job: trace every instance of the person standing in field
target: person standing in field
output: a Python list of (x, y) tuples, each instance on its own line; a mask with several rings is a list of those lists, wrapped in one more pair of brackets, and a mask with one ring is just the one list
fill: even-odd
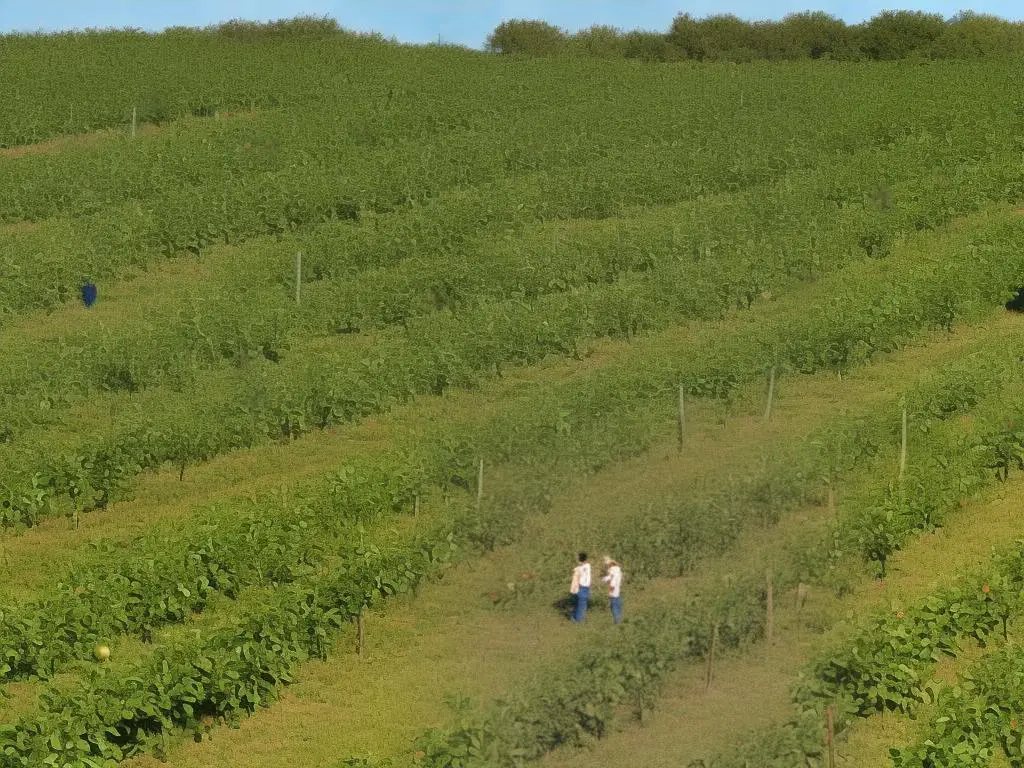
[(578, 565), (573, 569), (570, 593), (576, 597), (571, 619), (575, 624), (584, 621), (588, 603), (591, 581), (591, 566), (586, 552), (579, 552), (578, 557)]
[(609, 601), (614, 624), (620, 624), (622, 617), (622, 607), (621, 588), (623, 576), (621, 566), (618, 562), (606, 556), (604, 559), (605, 571), (602, 581), (608, 585)]

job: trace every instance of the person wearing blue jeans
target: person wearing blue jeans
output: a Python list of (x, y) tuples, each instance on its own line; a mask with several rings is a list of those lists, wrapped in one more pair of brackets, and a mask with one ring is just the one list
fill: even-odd
[(604, 557), (604, 561), (606, 573), (601, 580), (608, 585), (610, 606), (614, 624), (619, 624), (622, 619), (622, 599), (621, 595), (622, 571), (620, 564), (608, 557)]
[(575, 601), (571, 619), (575, 624), (583, 621), (586, 614), (591, 582), (591, 566), (587, 558), (587, 553), (581, 551), (578, 555), (578, 563), (573, 572), (570, 593), (575, 596)]

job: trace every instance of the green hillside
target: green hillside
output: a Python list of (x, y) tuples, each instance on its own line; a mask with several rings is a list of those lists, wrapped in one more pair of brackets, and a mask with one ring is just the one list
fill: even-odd
[[(1005, 58), (892, 61), (657, 62), (564, 55), (530, 59), (442, 46), (408, 47), (311, 19), (272, 26), (2, 37), (0, 97), (9, 108), (0, 129), (0, 660), (0, 766), (482, 766), (606, 764), (828, 766), (822, 735), (831, 709), (838, 755), (858, 765), (998, 765), (1019, 763), (1016, 617), (1023, 606), (1024, 569), (1005, 499), (1020, 495), (1022, 321), (1002, 307), (1024, 283), (1024, 115), (1018, 93), (1024, 60)], [(613, 627), (600, 587), (585, 625), (569, 624), (562, 606), (576, 552), (618, 558), (626, 571), (626, 622)], [(84, 307), (79, 290), (95, 283), (99, 300)]]

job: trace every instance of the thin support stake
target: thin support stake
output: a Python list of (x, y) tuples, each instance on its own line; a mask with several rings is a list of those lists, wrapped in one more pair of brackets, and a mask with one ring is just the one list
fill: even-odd
[(483, 495), (484, 483), (484, 460), (480, 458), (478, 467), (477, 490), (477, 497), (476, 502), (478, 511), (481, 508)]
[(685, 430), (685, 390), (684, 385), (680, 384), (678, 392), (678, 446), (680, 453), (683, 449), (683, 445)]
[(766, 609), (767, 613), (765, 634), (766, 638), (766, 643), (769, 649), (773, 641), (773, 574), (770, 568), (766, 571)]
[(137, 107), (133, 105), (132, 112), (131, 137), (133, 140), (136, 136), (137, 116)]
[(715, 622), (713, 629), (711, 642), (709, 650), (705, 684), (705, 690), (709, 689), (713, 680), (715, 655), (719, 632), (719, 623)]
[(419, 512), (420, 508), (420, 495), (416, 494), (414, 498), (414, 506), (413, 511), (414, 517), (418, 517)]
[(295, 258), (295, 303), (299, 305), (301, 297), (302, 273), (302, 253), (297, 251)]
[(772, 366), (770, 373), (769, 386), (766, 406), (764, 416), (764, 421), (769, 421), (771, 417), (772, 407), (774, 394), (776, 375), (776, 367)]
[(900, 452), (899, 475), (901, 482), (904, 476), (906, 466), (907, 448), (907, 410), (905, 406), (902, 411), (901, 447)]

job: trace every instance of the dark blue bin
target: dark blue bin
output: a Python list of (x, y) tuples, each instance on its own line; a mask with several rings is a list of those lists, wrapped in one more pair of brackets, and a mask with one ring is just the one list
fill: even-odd
[(97, 288), (92, 282), (86, 282), (81, 289), (81, 297), (83, 302), (86, 307), (91, 307), (96, 302), (98, 293)]

